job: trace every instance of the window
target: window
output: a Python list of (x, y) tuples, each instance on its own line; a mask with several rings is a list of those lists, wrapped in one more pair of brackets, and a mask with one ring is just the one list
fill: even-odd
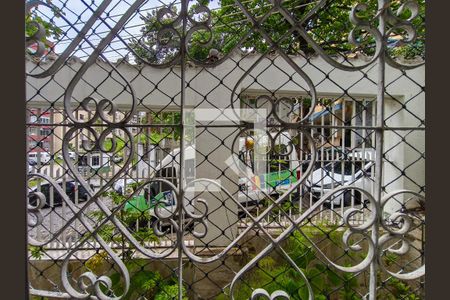
[(29, 135), (38, 135), (38, 128), (36, 127), (30, 127), (29, 130)]
[(49, 128), (41, 128), (40, 131), (40, 135), (45, 136), (50, 136), (52, 134), (52, 130)]
[(81, 155), (79, 161), (79, 166), (84, 166), (84, 167), (88, 166), (87, 161), (87, 155)]
[(49, 124), (50, 122), (50, 118), (48, 117), (40, 117), (39, 119), (39, 123), (45, 124)]
[(91, 157), (92, 165), (91, 163), (92, 167), (99, 167), (100, 165), (100, 157), (98, 155), (94, 155)]

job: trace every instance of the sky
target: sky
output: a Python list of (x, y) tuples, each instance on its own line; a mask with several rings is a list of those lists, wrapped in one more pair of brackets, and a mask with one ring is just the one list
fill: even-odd
[[(91, 16), (103, 0), (52, 0), (51, 3), (59, 8), (63, 7), (64, 16), (76, 30), (69, 25), (63, 18), (53, 18), (55, 24), (67, 33), (58, 41), (55, 49), (56, 53), (62, 53), (72, 40), (77, 34), (77, 30), (81, 30), (85, 23)], [(134, 2), (133, 0), (113, 0), (108, 6), (102, 16), (107, 24), (112, 28), (121, 16)], [(140, 32), (143, 22), (140, 18), (140, 14), (136, 12), (130, 18), (125, 25), (125, 30), (120, 31), (120, 36), (127, 41), (132, 37), (140, 37)], [(102, 52), (109, 61), (115, 61), (123, 57), (128, 53), (123, 42), (116, 37), (107, 48)], [(97, 20), (86, 35), (89, 41), (95, 46), (108, 34), (110, 30), (104, 22)], [(174, 1), (168, 1), (148, 0), (140, 7), (139, 12), (144, 15), (158, 7), (172, 3)], [(85, 40), (75, 52), (75, 56), (85, 59), (92, 53), (93, 49)], [(52, 11), (44, 6), (39, 6), (38, 10), (44, 19), (48, 21), (48, 17), (53, 15)], [(218, 0), (213, 0), (208, 7), (212, 9), (219, 7)], [(195, 4), (197, 1), (190, 1), (190, 4)]]

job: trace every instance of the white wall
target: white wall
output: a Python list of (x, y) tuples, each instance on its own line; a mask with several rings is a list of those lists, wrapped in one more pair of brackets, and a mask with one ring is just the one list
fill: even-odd
[[(216, 67), (206, 69), (188, 66), (186, 73), (187, 88), (185, 104), (190, 107), (210, 108), (214, 107), (223, 108), (230, 107), (230, 102), (235, 101), (235, 107), (240, 107), (233, 89), (238, 93), (264, 90), (263, 88), (285, 94), (305, 95), (308, 90), (306, 83), (283, 58), (264, 59), (238, 84), (239, 80), (258, 58), (257, 54), (244, 57), (237, 53), (233, 57)], [(312, 80), (319, 96), (343, 96), (344, 90), (351, 96), (357, 98), (375, 98), (377, 91), (377, 69), (374, 65), (363, 71), (348, 72), (335, 69), (319, 57), (314, 57), (307, 61), (302, 57), (292, 58)], [(169, 109), (180, 110), (180, 68), (163, 69), (153, 68), (147, 66), (140, 70), (134, 66), (123, 63), (116, 66), (121, 75), (130, 82), (140, 104), (137, 109), (143, 110), (147, 107), (165, 107)], [(385, 115), (389, 116), (395, 113), (408, 99), (415, 98), (406, 104), (406, 108), (397, 113), (386, 122), (390, 126), (418, 126), (420, 122), (413, 115), (417, 115), (419, 119), (424, 119), (425, 95), (412, 80), (424, 86), (424, 66), (405, 72), (409, 78), (401, 75), (401, 71), (386, 66), (386, 74), (387, 92), (401, 102), (399, 103), (386, 97)], [(131, 96), (129, 92), (124, 92), (122, 86), (124, 82), (115, 71), (108, 77), (111, 66), (104, 62), (99, 61), (82, 77), (85, 81), (78, 84), (73, 95), (73, 99), (79, 101), (93, 93), (93, 86), (98, 88), (93, 97), (112, 99), (121, 109), (131, 106)], [(82, 64), (76, 59), (69, 66), (65, 66), (56, 73), (53, 81), (48, 78), (38, 79), (28, 77), (26, 90), (30, 106), (49, 104), (44, 99), (61, 106), (65, 88)], [(385, 163), (384, 182), (388, 184), (388, 191), (404, 188), (418, 191), (418, 186), (412, 180), (421, 185), (425, 185), (425, 163), (423, 159), (407, 169), (404, 176), (389, 163)], [(387, 158), (402, 170), (421, 156), (414, 150), (403, 142), (387, 153)], [(196, 146), (199, 153), (208, 153), (219, 140), (206, 133), (202, 133), (197, 140)], [(421, 152), (425, 150), (424, 131), (407, 134), (406, 140)], [(221, 175), (207, 163), (197, 168), (197, 177), (215, 178)], [(398, 134), (404, 135), (410, 131), (399, 131), (397, 135), (388, 131), (385, 135), (385, 149), (389, 149), (401, 141)], [(226, 147), (222, 147), (213, 154), (214, 164), (224, 167), (222, 157), (228, 157), (230, 152)], [(228, 130), (217, 131), (214, 133), (231, 145), (232, 138), (227, 138)], [(232, 192), (238, 191), (235, 183), (225, 182), (225, 187)], [(33, 62), (27, 61), (28, 71), (37, 66)], [(362, 58), (354, 58), (355, 64), (364, 62)], [(203, 160), (203, 155), (197, 154), (197, 161)], [(254, 81), (250, 75), (257, 76), (259, 81)], [(226, 174), (232, 179), (234, 174)], [(38, 88), (40, 95), (35, 95)], [(273, 65), (266, 69), (271, 63), (273, 59)], [(44, 69), (50, 65), (43, 64)], [(364, 79), (364, 71), (368, 77)]]

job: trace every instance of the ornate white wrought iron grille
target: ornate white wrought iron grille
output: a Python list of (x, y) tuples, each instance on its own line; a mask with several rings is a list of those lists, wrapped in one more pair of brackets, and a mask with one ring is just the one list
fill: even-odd
[(26, 80), (27, 106), (29, 289), (31, 299), (417, 299), (425, 298), (425, 179), (424, 62), (425, 28), (424, 1), (231, 0), (213, 1), (76, 0), (28, 1), (26, 15)]

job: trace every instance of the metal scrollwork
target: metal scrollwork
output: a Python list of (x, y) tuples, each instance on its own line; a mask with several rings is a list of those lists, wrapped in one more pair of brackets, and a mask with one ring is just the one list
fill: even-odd
[(31, 54), (36, 57), (41, 57), (45, 52), (45, 45), (42, 41), (42, 38), (46, 37), (45, 36), (45, 29), (42, 24), (40, 24), (34, 21), (29, 24), (35, 26), (36, 28), (36, 32), (31, 36), (26, 38), (26, 46), (29, 47), (35, 44), (36, 46), (36, 50), (33, 54), (32, 52)]
[[(89, 44), (90, 46), (94, 48), (93, 44), (90, 40), (85, 38), (85, 36), (88, 31), (93, 25), (97, 19), (105, 10), (111, 2), (113, 0), (103, 0), (97, 9), (86, 22), (82, 29), (78, 30), (76, 26), (73, 25), (71, 21), (62, 14), (59, 15), (70, 28), (76, 32), (77, 32), (77, 36), (71, 40), (70, 44), (66, 47), (64, 51), (58, 57), (54, 63), (47, 69), (39, 73), (27, 73), (27, 75), (32, 77), (39, 78), (44, 78), (55, 74), (63, 65), (67, 60), (72, 53), (76, 48), (83, 40)], [(43, 6), (51, 9), (56, 10), (56, 7), (48, 1), (46, 2), (39, 0), (31, 0), (26, 3), (26, 12), (29, 13), (33, 7)], [(44, 53), (45, 49), (45, 45), (41, 43), (38, 48), (39, 50), (43, 50), (38, 53), (34, 53), (34, 57), (41, 57)], [(38, 36), (35, 35), (31, 40), (38, 39)], [(45, 28), (42, 36), (42, 32), (40, 38), (44, 37), (45, 33)], [(41, 27), (43, 25), (37, 24)]]
[(75, 249), (68, 254), (63, 263), (61, 270), (61, 277), (62, 283), (67, 293), (72, 297), (78, 299), (86, 299), (95, 296), (99, 299), (106, 300), (120, 300), (128, 291), (130, 283), (130, 279), (128, 269), (116, 253), (98, 236), (95, 236), (111, 258), (118, 266), (124, 278), (124, 282), (123, 294), (115, 297), (105, 294), (104, 289), (110, 291), (112, 284), (111, 279), (107, 276), (98, 276), (91, 272), (86, 272), (80, 275), (77, 281), (78, 289), (74, 288), (69, 280), (70, 272), (68, 271), (68, 267), (70, 259), (77, 250)]
[(28, 195), (28, 199), (35, 198), (37, 202), (33, 205), (34, 204), (28, 204), (28, 214), (30, 215), (28, 219), (28, 226), (33, 227), (40, 226), (38, 225), (42, 224), (43, 218), (41, 210), (45, 205), (46, 201), (46, 198), (44, 194), (40, 192), (35, 191), (33, 192), (29, 192)]
[[(397, 212), (390, 215), (387, 219), (383, 219), (381, 223), (383, 228), (387, 231), (381, 236), (378, 242), (379, 244), (379, 249), (378, 256), (379, 264), (384, 271), (394, 277), (403, 280), (409, 280), (416, 279), (425, 275), (425, 264), (418, 266), (415, 270), (408, 272), (394, 272), (390, 271), (383, 261), (382, 255), (386, 252), (399, 256), (404, 256), (411, 250), (411, 242), (407, 235), (413, 230), (414, 219), (410, 214), (402, 212)], [(381, 209), (383, 209), (389, 201), (397, 196), (401, 196), (410, 195), (415, 198), (420, 202), (425, 202), (425, 198), (423, 195), (407, 190), (400, 190), (388, 194), (384, 196), (381, 202)]]
[[(93, 50), (64, 88), (63, 106), (68, 128), (62, 139), (62, 155), (68, 175), (87, 191), (86, 203), (75, 205), (59, 182), (40, 172), (29, 172), (27, 179), (36, 178), (46, 182), (60, 197), (72, 215), (64, 220), (65, 224), (44, 241), (28, 236), (28, 243), (32, 246), (41, 247), (59, 239), (75, 222), (81, 223), (82, 237), (61, 256), (61, 281), (64, 292), (52, 292), (29, 288), (33, 295), (64, 298), (114, 300), (124, 299), (131, 287), (130, 272), (119, 252), (99, 234), (109, 224), (128, 246), (147, 259), (156, 260), (178, 255), (179, 262), (178, 277), (183, 275), (183, 258), (192, 263), (208, 264), (222, 260), (242, 243), (253, 229), (268, 242), (234, 274), (230, 287), (230, 295), (233, 300), (238, 281), (264, 258), (276, 250), (303, 280), (308, 291), (308, 300), (314, 300), (314, 292), (310, 281), (304, 272), (281, 246), (293, 233), (299, 232), (331, 268), (347, 273), (363, 272), (375, 263), (385, 273), (402, 280), (416, 279), (425, 275), (425, 263), (410, 271), (393, 271), (384, 262), (385, 253), (404, 257), (414, 246), (408, 236), (414, 229), (414, 217), (407, 212), (400, 211), (383, 218), (387, 203), (398, 196), (411, 195), (424, 202), (425, 196), (408, 190), (395, 191), (384, 196), (377, 196), (360, 187), (349, 185), (335, 187), (296, 216), (288, 215), (282, 207), (292, 194), (303, 188), (318, 162), (318, 148), (308, 123), (318, 104), (317, 85), (301, 66), (278, 45), (295, 32), (330, 66), (346, 71), (359, 71), (376, 63), (386, 63), (397, 69), (410, 69), (420, 65), (405, 65), (390, 57), (386, 47), (387, 37), (393, 32), (404, 31), (404, 43), (413, 43), (417, 34), (412, 22), (419, 14), (419, 7), (416, 1), (405, 1), (394, 14), (389, 6), (381, 7), (376, 15), (367, 19), (361, 17), (361, 12), (367, 12), (369, 5), (357, 3), (348, 14), (353, 27), (348, 36), (348, 41), (358, 47), (364, 42), (358, 34), (364, 31), (374, 42), (374, 51), (369, 60), (360, 65), (339, 62), (323, 50), (305, 28), (306, 20), (325, 7), (327, 0), (318, 1), (301, 21), (296, 20), (280, 0), (272, 0), (270, 11), (258, 18), (238, 0), (234, 2), (251, 27), (233, 47), (237, 50), (251, 34), (259, 34), (268, 45), (268, 49), (256, 58), (227, 90), (232, 110), (240, 119), (240, 112), (236, 103), (240, 101), (244, 83), (273, 52), (290, 67), (301, 83), (289, 74), (289, 81), (298, 84), (311, 99), (309, 110), (300, 119), (287, 121), (279, 113), (281, 105), (290, 106), (290, 98), (276, 95), (277, 91), (268, 91), (266, 95), (257, 96), (255, 102), (268, 102), (268, 116), (276, 118), (277, 125), (255, 137), (257, 122), (245, 120), (239, 125), (231, 149), (236, 149), (240, 137), (248, 133), (256, 145), (263, 144), (267, 146), (253, 150), (258, 155), (289, 156), (296, 146), (292, 140), (283, 144), (284, 148), (276, 148), (276, 141), (287, 131), (296, 132), (307, 146), (306, 170), (302, 169), (302, 176), (285, 191), (275, 196), (256, 184), (255, 190), (263, 195), (268, 204), (256, 217), (220, 181), (204, 178), (195, 179), (186, 184), (178, 178), (178, 185), (153, 173), (111, 209), (101, 197), (120, 179), (127, 174), (138, 147), (135, 137), (129, 128), (140, 103), (130, 80), (113, 64), (106, 59), (103, 53), (132, 16), (139, 10), (146, 0), (135, 0), (105, 36), (95, 45), (87, 38), (87, 33), (97, 21), (107, 24), (102, 16), (112, 1), (104, 0), (92, 13), (80, 30), (65, 17), (60, 16), (76, 34), (60, 56), (43, 72), (26, 74), (37, 79), (53, 76), (61, 69), (78, 46), (85, 41)], [(203, 1), (192, 4), (190, 0), (183, 0), (180, 12), (173, 4), (157, 9), (151, 45), (144, 39), (136, 42), (144, 49), (165, 49), (170, 52), (169, 60), (156, 62), (139, 55), (127, 42), (123, 47), (134, 54), (141, 63), (156, 68), (166, 68), (180, 64), (180, 79), (185, 80), (187, 61), (201, 67), (217, 66), (228, 59), (233, 51), (221, 57), (217, 49), (212, 49), (216, 59), (203, 61), (191, 56), (190, 49), (194, 40), (206, 49), (213, 44), (213, 13)], [(340, 243), (346, 251), (362, 253), (360, 260), (349, 266), (334, 261), (302, 231), (304, 224), (336, 196), (348, 192), (359, 192), (366, 201), (364, 205), (343, 210), (341, 226), (345, 229)], [(155, 200), (151, 228), (158, 238), (169, 237), (169, 232), (161, 229), (168, 224), (173, 230), (170, 237), (176, 236), (175, 241), (161, 250), (147, 245), (136, 237), (119, 216), (129, 201), (137, 197), (149, 184), (163, 183), (175, 199), (169, 210), (162, 200)], [(195, 189), (198, 185), (206, 193), (211, 188), (225, 196), (222, 204), (228, 201), (242, 211), (248, 221), (245, 228), (241, 228), (228, 244), (212, 254), (206, 256), (187, 243), (187, 239), (201, 240), (207, 237), (211, 229), (208, 217), (212, 209), (205, 198)], [(83, 143), (80, 148), (88, 153), (96, 151), (112, 157), (118, 150), (116, 131), (122, 131), (129, 153), (117, 171), (96, 191), (81, 173), (70, 156), (70, 142), (83, 132), (90, 137), (90, 143)], [(90, 95), (78, 101), (75, 91), (98, 58), (104, 58), (105, 62), (123, 85), (124, 93), (128, 95), (129, 109), (119, 121), (114, 118), (119, 110), (113, 99)], [(98, 244), (96, 251), (100, 249), (105, 252), (109, 262), (115, 265), (123, 282), (120, 296), (114, 291), (112, 276), (91, 271), (72, 273), (69, 262), (91, 242)], [(27, 196), (28, 227), (33, 230), (44, 223), (43, 209), (49, 199), (38, 189), (29, 189)], [(275, 12), (281, 14), (290, 27), (278, 40), (274, 40), (262, 25)], [(32, 55), (39, 59), (45, 53), (45, 28), (37, 22), (30, 22), (37, 30), (32, 36), (26, 38), (26, 48), (36, 44), (36, 51)], [(286, 218), (288, 225), (281, 227), (275, 236), (261, 223), (277, 209)], [(270, 293), (265, 288), (255, 288), (249, 299), (288, 300), (292, 296), (280, 289)], [(253, 182), (252, 173), (231, 150), (232, 169), (249, 182)], [(89, 206), (93, 206), (105, 217), (94, 225), (86, 216)], [(27, 12), (38, 5), (53, 8), (52, 4), (37, 0), (27, 2)], [(391, 27), (385, 32), (374, 25), (380, 19)], [(77, 108), (86, 111), (90, 117), (81, 120), (76, 115)], [(181, 94), (183, 110), (186, 85), (183, 81)], [(354, 216), (365, 215), (362, 223), (353, 222)], [(373, 234), (379, 224), (383, 233), (380, 237)], [(184, 278), (179, 278), (178, 289), (180, 298)], [(411, 15), (405, 19), (400, 17), (407, 9)], [(185, 171), (181, 162), (178, 177)], [(180, 123), (182, 133), (186, 124)], [(186, 229), (190, 225), (195, 225), (192, 230)], [(199, 40), (199, 34), (207, 37)]]
[[(391, 24), (391, 28), (386, 32), (386, 38), (392, 33), (396, 31), (400, 30), (405, 32), (405, 34), (401, 34), (404, 38), (401, 40), (402, 44), (409, 44), (413, 43), (416, 39), (417, 35), (417, 30), (411, 22), (418, 17), (419, 13), (419, 6), (417, 2), (413, 0), (409, 0), (400, 5), (395, 14), (389, 6), (386, 10), (386, 19), (389, 24)], [(424, 64), (424, 62), (416, 63), (410, 63), (406, 64), (398, 61), (391, 57), (388, 52), (386, 56), (386, 63), (393, 67), (397, 69), (412, 69), (420, 66)], [(409, 10), (411, 14), (408, 18), (404, 19), (399, 16), (406, 10)]]
[(282, 291), (276, 291), (271, 294), (269, 294), (266, 290), (259, 288), (260, 289), (255, 289), (252, 294), (250, 299), (253, 300), (255, 300), (263, 298), (269, 300), (274, 300), (279, 299), (279, 300), (283, 299), (288, 300), (290, 299), (289, 295), (286, 292)]

